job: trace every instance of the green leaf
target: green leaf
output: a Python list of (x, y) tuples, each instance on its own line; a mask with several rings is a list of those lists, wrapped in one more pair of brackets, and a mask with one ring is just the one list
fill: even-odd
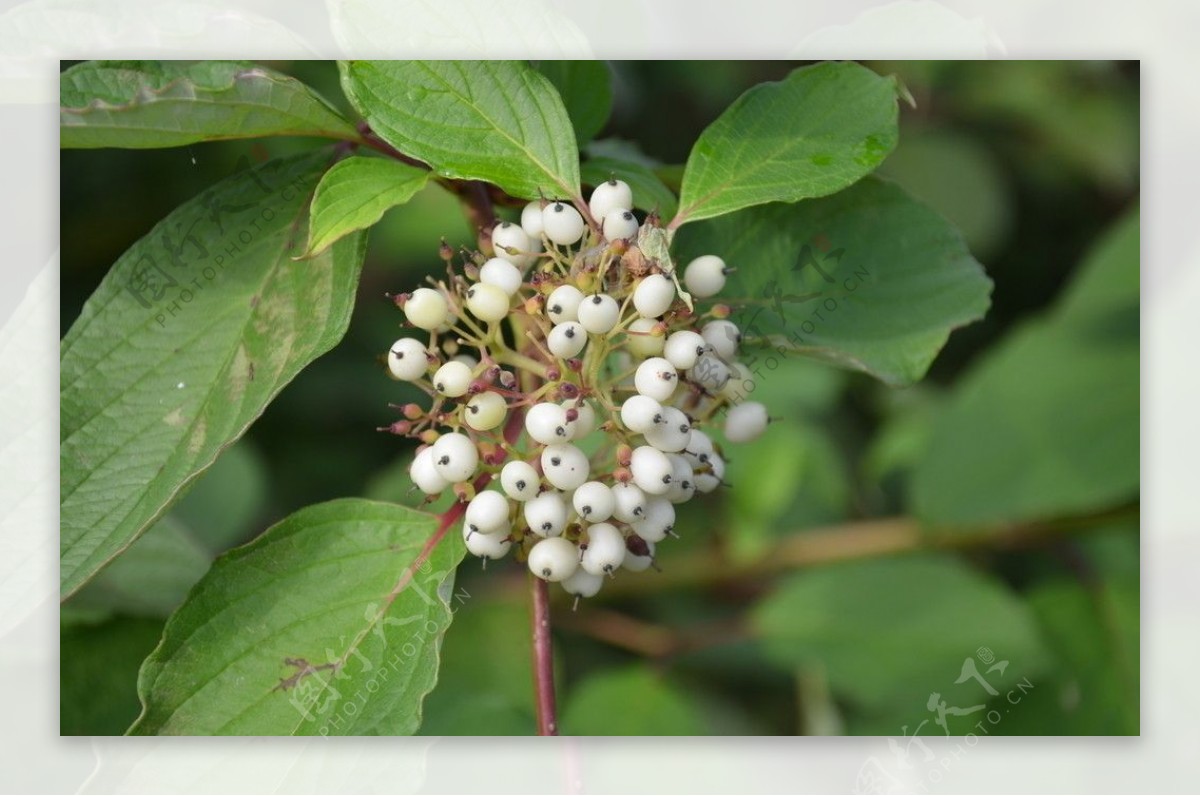
[(602, 130), (607, 122), (612, 108), (613, 96), (610, 71), (606, 62), (590, 60), (558, 60), (554, 61), (537, 61), (535, 68), (547, 77), (556, 88), (563, 102), (574, 129), (578, 145), (584, 145)]
[(897, 81), (892, 77), (882, 77), (855, 63), (824, 63), (795, 70), (781, 82), (759, 84), (745, 93), (700, 135), (689, 156), (681, 188), (680, 210), (675, 225), (722, 215), (747, 207), (777, 201), (791, 202), (835, 193), (872, 172), (897, 144)]
[(358, 139), (354, 126), (312, 90), (295, 79), (250, 62), (208, 61), (193, 63), (177, 61), (97, 61), (76, 65), (60, 74), (60, 145), (71, 148), (123, 147), (128, 148), (174, 147), (209, 140), (287, 135)]
[(978, 526), (1068, 515), (1112, 507), (1137, 496), (1139, 485), (1139, 347), (1137, 338), (1098, 340), (1052, 322), (1036, 321), (1023, 325), (998, 346), (960, 381), (951, 399), (936, 420), (928, 447), (913, 476), (911, 499), (916, 513), (922, 521), (933, 527)]
[(1042, 623), (1058, 668), (1053, 677), (1037, 683), (1037, 691), (1012, 709), (1013, 721), (1004, 723), (1000, 729), (1007, 735), (1137, 735), (1139, 731), (1139, 594), (1136, 579), (1105, 580), (1090, 589), (1064, 578), (1035, 587), (1029, 595), (1029, 604)]
[(316, 735), (412, 734), (420, 725), (422, 700), (435, 684), (441, 638), (452, 617), (449, 606), (454, 570), (465, 552), (458, 532), (449, 533), (421, 558), (438, 525), (436, 517), (402, 507), (356, 499), (342, 499), (305, 508), (279, 523), (254, 542), (223, 555), (168, 622), (162, 642), (142, 667), (138, 689), (145, 709), (130, 734), (249, 735)]
[(753, 623), (773, 660), (789, 670), (815, 664), (825, 667), (833, 690), (861, 707), (911, 709), (910, 716), (924, 716), (930, 693), (938, 692), (950, 700), (973, 699), (972, 705), (987, 700), (987, 692), (974, 680), (958, 684), (966, 660), (984, 646), (1011, 663), (1003, 672), (988, 673), (981, 662), (977, 668), (992, 687), (999, 690), (1035, 673), (1045, 659), (1030, 611), (1006, 588), (948, 556), (922, 555), (837, 564), (791, 576), (754, 611)]
[(319, 253), (337, 240), (352, 232), (370, 227), (380, 220), (386, 211), (411, 199), (427, 182), (430, 172), (394, 160), (372, 157), (351, 157), (339, 162), (326, 172), (317, 188), (312, 203), (307, 254)]
[(94, 625), (63, 627), (59, 639), (60, 713), (59, 734), (65, 736), (88, 735), (121, 736), (138, 715), (137, 676), (139, 666), (160, 640), (163, 627), (162, 619), (120, 617)]
[(704, 735), (707, 731), (703, 715), (695, 706), (693, 695), (643, 666), (632, 666), (595, 674), (576, 685), (570, 693), (563, 712), (561, 723), (564, 734), (611, 736)]
[(676, 240), (677, 263), (705, 253), (719, 254), (735, 270), (720, 297), (738, 309), (734, 318), (745, 334), (776, 349), (763, 354), (796, 352), (872, 375), (891, 385), (908, 385), (922, 378), (953, 329), (980, 319), (989, 307), (990, 280), (968, 251), (959, 233), (945, 220), (894, 185), (871, 177), (831, 197), (794, 204), (775, 204), (752, 208), (680, 230)]
[(980, 525), (1047, 518), (1108, 508), (1137, 497), (1140, 481), (1140, 370), (1137, 218), (1135, 214), (1103, 241), (1055, 311), (1020, 326), (964, 375), (935, 423), (927, 452), (915, 472), (911, 495), (916, 514), (930, 526)]
[(60, 573), (63, 598), (71, 594), (160, 517), (188, 483), (210, 466), (221, 451), (239, 437), (278, 392), (305, 366), (340, 340), (348, 325), (364, 251), (363, 235), (341, 241), (324, 254), (301, 263), (291, 260), (303, 244), (309, 197), (329, 156), (325, 151), (274, 161), (231, 177), (175, 210), (115, 263), (61, 344), (61, 550)]
[(512, 196), (531, 199), (540, 196), (564, 198), (579, 194), (578, 152), (574, 132), (562, 101), (549, 79), (520, 61), (349, 61), (341, 63), (343, 87), (348, 97), (378, 135), (405, 154), (424, 160), (441, 176), (458, 179), (477, 179), (494, 183)]
[(677, 211), (677, 201), (675, 195), (650, 168), (635, 162), (607, 157), (593, 157), (581, 165), (581, 178), (584, 184), (593, 187), (613, 177), (624, 181), (629, 184), (633, 194), (634, 207), (648, 211), (657, 211), (664, 221), (670, 220)]
[(1068, 323), (1085, 324), (1119, 316), (1128, 317), (1139, 310), (1140, 290), (1140, 210), (1135, 207), (1109, 229), (1094, 246), (1078, 274), (1059, 301), (1056, 309), (1057, 317)]
[(161, 520), (135, 541), (127, 550), (73, 596), (69, 603), (72, 609), (94, 609), (130, 615), (165, 618), (182, 603), (191, 587), (205, 574), (211, 562), (210, 553), (191, 536), (185, 526), (170, 515)]

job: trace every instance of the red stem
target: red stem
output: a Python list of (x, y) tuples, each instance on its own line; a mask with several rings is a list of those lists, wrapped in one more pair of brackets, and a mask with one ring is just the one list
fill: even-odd
[(550, 622), (550, 612), (548, 586), (546, 581), (531, 574), (532, 604), (533, 672), (536, 704), (538, 735), (545, 736), (558, 735), (553, 667), (553, 655)]

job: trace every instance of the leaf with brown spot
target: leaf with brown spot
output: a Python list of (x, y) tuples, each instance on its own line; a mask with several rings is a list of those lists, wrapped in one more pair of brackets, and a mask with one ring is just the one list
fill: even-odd
[[(307, 365), (338, 342), (347, 329), (364, 252), (365, 237), (357, 232), (301, 265), (292, 261), (298, 247), (288, 247), (296, 229), (306, 230), (309, 196), (330, 157), (326, 150), (270, 162), (227, 179), (175, 210), (116, 262), (61, 343), (61, 543), (60, 577), (63, 599), (70, 595), (159, 518), (187, 485), (212, 464), (221, 451), (240, 436), (279, 391)], [(247, 378), (253, 362), (255, 379)]]

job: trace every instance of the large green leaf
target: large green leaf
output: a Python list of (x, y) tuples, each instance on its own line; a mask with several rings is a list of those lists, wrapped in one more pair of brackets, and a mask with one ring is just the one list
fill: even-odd
[(596, 673), (573, 688), (565, 705), (561, 721), (564, 734), (616, 736), (641, 735), (704, 735), (707, 730), (703, 714), (697, 707), (693, 695), (683, 688), (670, 682), (642, 665)]
[(921, 378), (953, 330), (981, 318), (989, 306), (990, 280), (970, 254), (958, 231), (932, 210), (910, 198), (896, 185), (870, 177), (833, 196), (794, 204), (777, 203), (749, 209), (680, 230), (676, 244), (678, 264), (700, 254), (715, 253), (736, 269), (719, 298), (738, 308), (735, 318), (747, 336), (772, 345), (757, 358), (763, 370), (777, 366), (775, 354), (800, 353), (871, 374), (892, 385), (907, 385)]
[(285, 135), (359, 138), (352, 124), (302, 82), (251, 62), (209, 61), (194, 63), (175, 61), (101, 61), (81, 63), (60, 74), (60, 142), (62, 147), (85, 148), (112, 147), (139, 148), (171, 147), (209, 140)]
[(62, 342), (60, 391), (61, 549), (60, 576), (64, 599), (131, 543), (165, 511), (183, 487), (210, 466), (221, 451), (239, 437), (273, 397), (305, 366), (340, 340), (348, 326), (366, 241), (360, 234), (341, 241), (323, 255), (298, 263), (291, 258), (303, 248), (309, 198), (329, 155), (319, 152), (270, 162), (227, 179), (174, 211), (116, 262)]
[(882, 76), (854, 63), (825, 63), (794, 70), (784, 81), (761, 84), (747, 91), (701, 134), (690, 153), (682, 181), (680, 208), (675, 224), (723, 215), (747, 207), (777, 201), (791, 202), (835, 193), (873, 171), (897, 144), (897, 84), (895, 78)]
[(490, 181), (515, 197), (571, 197), (579, 192), (578, 151), (574, 132), (561, 99), (548, 78), (520, 61), (350, 61), (342, 63), (342, 84), (348, 97), (378, 135), (402, 152), (425, 161), (444, 177)]
[(430, 172), (394, 160), (372, 157), (350, 157), (334, 165), (321, 179), (312, 202), (308, 253), (318, 253), (349, 233), (372, 226), (390, 209), (411, 199), (427, 182)]
[(439, 522), (434, 516), (403, 507), (357, 499), (342, 499), (305, 508), (279, 523), (254, 542), (223, 555), (168, 622), (162, 642), (142, 667), (138, 686), (144, 709), (131, 734), (330, 735), (411, 734), (420, 726), (422, 700), (435, 684), (441, 638), (451, 619), (450, 603), (454, 569), (465, 554), (459, 533), (452, 531), (429, 549)]
[(648, 211), (657, 211), (664, 221), (672, 219), (677, 209), (677, 200), (674, 194), (650, 168), (636, 162), (610, 157), (592, 157), (581, 165), (581, 178), (586, 185), (595, 186), (613, 177), (625, 181), (630, 187), (633, 194), (634, 207)]
[(1033, 618), (1027, 608), (1006, 588), (948, 556), (924, 555), (838, 564), (793, 575), (755, 609), (753, 620), (771, 658), (789, 670), (815, 664), (824, 667), (834, 691), (863, 708), (903, 709), (898, 715), (921, 716), (932, 692), (944, 695), (950, 700), (973, 699), (972, 705), (988, 701), (988, 692), (973, 678), (958, 684), (966, 660), (983, 647), (1010, 663), (1003, 671), (989, 672), (986, 661), (975, 664), (981, 676), (997, 691), (1035, 673), (1045, 660)]
[(578, 146), (584, 145), (602, 130), (608, 120), (612, 108), (613, 96), (610, 71), (606, 62), (591, 60), (549, 60), (536, 62), (536, 69), (551, 81), (559, 93), (575, 131)]
[(946, 408), (938, 414), (927, 450), (913, 477), (912, 498), (917, 516), (932, 526), (966, 526), (1044, 518), (1108, 508), (1137, 497), (1140, 480), (1140, 380), (1137, 219), (1135, 215), (1103, 242), (1055, 311), (1021, 326), (991, 351), (959, 382)]

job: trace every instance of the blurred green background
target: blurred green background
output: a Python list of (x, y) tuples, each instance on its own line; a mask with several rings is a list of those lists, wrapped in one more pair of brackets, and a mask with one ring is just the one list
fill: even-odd
[[(728, 478), (735, 488), (686, 505), (682, 540), (660, 546), (661, 573), (627, 574), (573, 614), (565, 601), (555, 605), (563, 730), (581, 734), (902, 734), (963, 734), (984, 720), (991, 734), (1136, 734), (1138, 730), (1138, 284), (1139, 74), (1136, 62), (874, 62), (869, 67), (901, 76), (917, 103), (901, 106), (901, 143), (880, 170), (957, 224), (996, 285), (987, 319), (955, 333), (924, 383), (895, 391), (869, 379), (794, 358), (759, 386), (777, 423), (763, 439), (734, 453)], [(385, 377), (376, 360), (398, 334), (400, 315), (383, 294), (406, 289), (436, 269), (439, 239), (466, 245), (474, 238), (453, 198), (432, 185), (409, 204), (391, 211), (373, 231), (354, 316), (345, 341), (299, 376), (157, 527), (62, 609), (62, 734), (122, 733), (137, 713), (136, 672), (169, 614), (220, 551), (248, 540), (299, 507), (335, 497), (358, 495), (416, 504), (408, 488), (406, 443), (374, 430), (394, 418), (386, 406), (420, 397)], [(110, 265), (172, 208), (251, 162), (312, 147), (310, 139), (216, 142), (166, 150), (68, 150), (61, 152), (61, 326), (64, 334)], [(426, 702), (427, 734), (533, 733), (524, 573), (510, 561), (481, 574), (472, 558), (460, 570), (459, 585), (469, 593), (446, 638), (439, 686)], [(765, 62), (614, 62), (614, 114), (591, 151), (635, 148), (667, 174), (684, 161), (698, 133), (748, 86), (783, 77), (798, 63)], [(276, 62), (269, 65), (306, 81), (345, 109), (332, 62)]]

